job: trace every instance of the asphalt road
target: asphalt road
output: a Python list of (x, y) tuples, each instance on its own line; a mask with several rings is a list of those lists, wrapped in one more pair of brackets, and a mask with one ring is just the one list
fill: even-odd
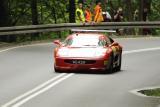
[[(53, 58), (52, 53), (54, 46), (52, 43), (32, 46), (28, 46), (11, 49), (4, 51), (0, 50), (0, 105), (4, 107), (19, 107), (17, 106), (26, 107), (157, 107), (160, 103), (160, 99), (156, 98), (141, 97), (131, 93), (130, 91), (136, 89), (153, 86), (160, 86), (160, 47), (160, 38), (147, 38), (143, 39), (139, 38), (140, 39), (118, 39), (117, 41), (121, 43), (124, 48), (123, 60), (122, 67), (122, 71), (111, 74), (65, 74), (55, 73), (52, 68), (53, 62)], [(140, 50), (142, 49), (149, 49), (147, 50)]]

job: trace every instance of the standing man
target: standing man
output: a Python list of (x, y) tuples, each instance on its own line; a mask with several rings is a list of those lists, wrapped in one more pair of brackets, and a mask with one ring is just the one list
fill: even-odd
[[(146, 21), (144, 22), (148, 21), (148, 11), (149, 13), (148, 8), (144, 7), (143, 12), (143, 21)], [(151, 34), (151, 30), (148, 28), (143, 28), (143, 35), (146, 35)]]
[(117, 22), (121, 22), (123, 19), (123, 10), (120, 6), (114, 16), (114, 21)]
[[(138, 21), (138, 18), (139, 12), (137, 8), (134, 12), (133, 19), (134, 17), (134, 21)], [(135, 35), (138, 35), (138, 30), (139, 32), (138, 28), (134, 28)]]
[(102, 11), (101, 3), (102, 2), (98, 1), (96, 2), (96, 6), (94, 10), (94, 16), (95, 14), (94, 18), (94, 22), (100, 22), (104, 21)]
[[(119, 22), (123, 21), (124, 17), (123, 19), (123, 9), (120, 7), (119, 7), (114, 16), (114, 20), (115, 22)], [(117, 29), (116, 31), (119, 35), (123, 35), (123, 29)]]
[(85, 22), (91, 23), (92, 22), (92, 18), (91, 7), (90, 5), (87, 5), (85, 12)]
[(134, 21), (138, 21), (138, 16), (139, 12), (138, 9), (136, 9), (133, 16), (134, 17)]
[(84, 23), (85, 21), (84, 13), (82, 7), (83, 9), (83, 5), (84, 4), (80, 3), (78, 5), (78, 9), (77, 7), (76, 11), (75, 15), (76, 13), (75, 17), (76, 15), (75, 21), (76, 19), (76, 23)]

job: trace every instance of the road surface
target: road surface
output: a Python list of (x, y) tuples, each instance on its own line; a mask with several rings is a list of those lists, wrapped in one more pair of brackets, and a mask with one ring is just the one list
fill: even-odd
[(117, 41), (121, 43), (124, 48), (123, 58), (122, 63), (122, 71), (111, 74), (75, 74), (55, 73), (53, 70), (53, 57), (52, 52), (54, 47), (53, 43), (21, 47), (17, 47), (12, 49), (4, 50), (0, 50), (0, 105), (3, 107), (157, 107), (160, 103), (160, 99), (156, 98), (141, 97), (131, 93), (132, 90), (141, 88), (146, 87), (155, 86), (159, 86), (160, 84), (160, 38), (139, 38), (135, 39), (117, 39)]

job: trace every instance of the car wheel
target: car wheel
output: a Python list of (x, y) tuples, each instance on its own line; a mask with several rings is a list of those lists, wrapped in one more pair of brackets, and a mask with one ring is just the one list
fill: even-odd
[(54, 67), (54, 71), (57, 73), (61, 73), (62, 72), (58, 69), (56, 69), (55, 65)]
[(108, 70), (107, 68), (107, 73), (111, 74), (111, 72), (112, 74), (114, 70), (113, 63), (113, 55), (110, 56), (110, 62)]
[(119, 57), (119, 64), (116, 68), (117, 71), (120, 71), (121, 69), (121, 64), (122, 58), (122, 54), (120, 54)]
[(56, 69), (53, 70), (57, 73), (60, 73), (60, 71)]

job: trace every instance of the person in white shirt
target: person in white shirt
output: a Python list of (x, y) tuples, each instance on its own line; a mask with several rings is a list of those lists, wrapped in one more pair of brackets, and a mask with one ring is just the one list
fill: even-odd
[(108, 8), (106, 9), (108, 10), (102, 13), (103, 14), (104, 22), (111, 22), (112, 18), (109, 12), (110, 9)]

